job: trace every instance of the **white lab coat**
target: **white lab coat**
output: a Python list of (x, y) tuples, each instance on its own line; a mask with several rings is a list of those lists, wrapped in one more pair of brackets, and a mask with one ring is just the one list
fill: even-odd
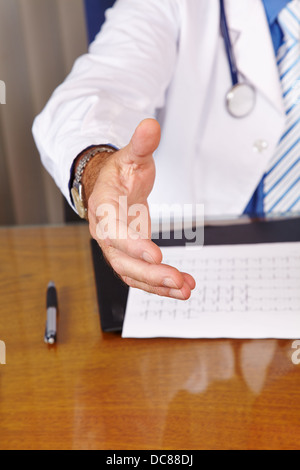
[(107, 11), (107, 21), (87, 54), (78, 59), (69, 77), (55, 92), (44, 110), (34, 123), (33, 132), (43, 163), (69, 200), (68, 186), (72, 162), (81, 151), (90, 145), (111, 143), (121, 148), (128, 143), (138, 122), (147, 117), (156, 117), (162, 125), (162, 139), (155, 156), (157, 171), (156, 182), (149, 203), (185, 204), (204, 203), (206, 216), (241, 215), (266, 169), (284, 129), (285, 117), (282, 95), (272, 41), (262, 0), (226, 0), (227, 18), (240, 74), (254, 86), (257, 92), (255, 109), (249, 117), (242, 119), (232, 118), (225, 109), (225, 96), (231, 85), (229, 66), (220, 32), (219, 0), (118, 0), (114, 8)]

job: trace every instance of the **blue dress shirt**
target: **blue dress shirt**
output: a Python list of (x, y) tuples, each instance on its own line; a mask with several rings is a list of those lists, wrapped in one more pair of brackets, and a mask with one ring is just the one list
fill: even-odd
[[(264, 4), (269, 25), (272, 37), (274, 47), (275, 55), (277, 55), (279, 48), (283, 42), (283, 34), (278, 22), (277, 18), (282, 9), (288, 4), (290, 0), (262, 0)], [(244, 213), (253, 216), (264, 216), (264, 178), (263, 178), (253, 196), (246, 209)]]

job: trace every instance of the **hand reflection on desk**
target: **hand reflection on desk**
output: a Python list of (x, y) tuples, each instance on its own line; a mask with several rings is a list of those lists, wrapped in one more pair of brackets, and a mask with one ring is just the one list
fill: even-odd
[[(85, 380), (85, 374), (78, 379), (73, 439), (88, 448), (91, 442), (97, 442), (98, 446), (120, 449), (134, 448), (171, 449), (218, 449), (277, 448), (279, 439), (283, 446), (296, 447), (300, 440), (299, 416), (290, 406), (297, 406), (297, 383), (300, 389), (300, 369), (293, 365), (291, 359), (291, 342), (272, 340), (159, 340), (122, 340), (108, 335), (101, 343), (102, 361), (93, 372), (93, 384)], [(91, 408), (91, 396), (97, 400), (97, 408)], [(293, 430), (293, 434), (286, 433), (283, 422)], [(87, 426), (91, 421), (95, 423), (91, 435)], [(295, 393), (288, 394), (288, 383)], [(96, 345), (93, 355), (97, 354), (98, 346)], [(97, 382), (97, 389), (92, 385)]]
[(223, 341), (225, 342), (215, 344), (211, 343), (207, 343), (198, 348), (196, 352), (195, 365), (194, 369), (186, 381), (183, 385), (183, 389), (193, 394), (204, 393), (208, 387), (216, 381), (225, 381), (229, 380), (234, 376), (235, 370), (235, 360), (233, 348), (230, 343)]
[[(238, 376), (242, 378), (245, 384), (252, 393), (257, 395), (261, 392), (268, 377), (268, 370), (276, 354), (280, 349), (278, 340), (247, 340), (235, 342), (230, 340), (219, 340), (217, 341), (196, 342), (193, 348), (190, 343), (187, 351), (183, 344), (175, 348), (172, 354), (162, 359), (159, 351), (155, 352), (149, 356), (145, 356), (141, 364), (141, 374), (146, 378), (151, 368), (151, 379), (155, 373), (153, 365), (154, 357), (158, 361), (156, 371), (160, 377), (165, 368), (165, 376), (172, 379), (169, 385), (170, 397), (174, 396), (181, 389), (193, 394), (203, 393), (216, 382), (229, 381)], [(284, 372), (292, 368), (291, 360), (287, 362)], [(179, 372), (181, 363), (185, 365), (184, 369)], [(191, 356), (188, 361), (187, 352)], [(156, 383), (151, 380), (152, 384)]]
[[(287, 379), (299, 380), (298, 369), (291, 363), (291, 342), (272, 340), (219, 340), (190, 343), (176, 343), (171, 354), (166, 352), (166, 344), (156, 351), (152, 351), (151, 357), (147, 354), (140, 363), (145, 395), (151, 403), (164, 401), (164, 418), (161, 408), (159, 416), (162, 427), (162, 441), (165, 446), (173, 438), (172, 423), (176, 420), (180, 433), (176, 438), (179, 448), (185, 449), (200, 448), (206, 449), (229, 448), (251, 448), (253, 441), (256, 447), (271, 447), (276, 440), (277, 446), (279, 425), (276, 427), (276, 415), (289, 406), (289, 400), (283, 385)], [(268, 422), (274, 423), (273, 429), (268, 428), (262, 432), (258, 432), (256, 421), (260, 427), (264, 419)], [(300, 426), (291, 438), (282, 431), (281, 441), (287, 443), (286, 439), (300, 439)], [(274, 387), (279, 396), (271, 396)], [(228, 441), (223, 440), (227, 437)]]
[(225, 341), (221, 343), (203, 345), (202, 350), (198, 349), (198, 362), (193, 372), (185, 384), (183, 388), (191, 393), (201, 393), (206, 391), (209, 386), (218, 381), (227, 381), (234, 378), (237, 369), (240, 371), (245, 383), (251, 392), (257, 395), (261, 392), (267, 378), (268, 369), (275, 354), (278, 342), (275, 340), (252, 340), (241, 344), (240, 351), (235, 355), (233, 347), (231, 343)]

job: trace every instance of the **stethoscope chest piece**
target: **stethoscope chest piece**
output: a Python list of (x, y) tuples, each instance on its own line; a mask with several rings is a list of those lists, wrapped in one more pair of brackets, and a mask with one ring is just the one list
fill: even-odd
[(256, 100), (256, 93), (254, 87), (247, 83), (238, 83), (229, 90), (226, 96), (226, 105), (227, 109), (231, 116), (236, 118), (240, 118), (247, 117), (253, 110), (255, 106)]
[(220, 21), (221, 33), (223, 37), (231, 75), (232, 87), (226, 95), (226, 107), (229, 114), (235, 118), (243, 118), (248, 116), (254, 109), (256, 102), (256, 92), (253, 86), (246, 82), (241, 82), (239, 79), (239, 75), (236, 61), (232, 45), (227, 22), (225, 8), (225, 4), (224, 0), (220, 0), (220, 8), (221, 16)]

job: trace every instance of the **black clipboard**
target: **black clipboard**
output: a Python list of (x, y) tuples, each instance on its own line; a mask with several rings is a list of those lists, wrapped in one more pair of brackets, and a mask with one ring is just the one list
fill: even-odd
[[(220, 223), (206, 223), (204, 231), (204, 245), (227, 245), (257, 243), (295, 242), (300, 241), (300, 217), (277, 220), (266, 220), (246, 221), (240, 220), (229, 224)], [(99, 309), (101, 327), (104, 332), (120, 332), (122, 329), (126, 308), (129, 289), (114, 272), (105, 259), (99, 246), (95, 240), (91, 240), (91, 247)], [(182, 237), (178, 237), (178, 232), (172, 232), (169, 240), (165, 240), (161, 237), (154, 241), (161, 247), (168, 246), (183, 246), (187, 243), (182, 232)]]

